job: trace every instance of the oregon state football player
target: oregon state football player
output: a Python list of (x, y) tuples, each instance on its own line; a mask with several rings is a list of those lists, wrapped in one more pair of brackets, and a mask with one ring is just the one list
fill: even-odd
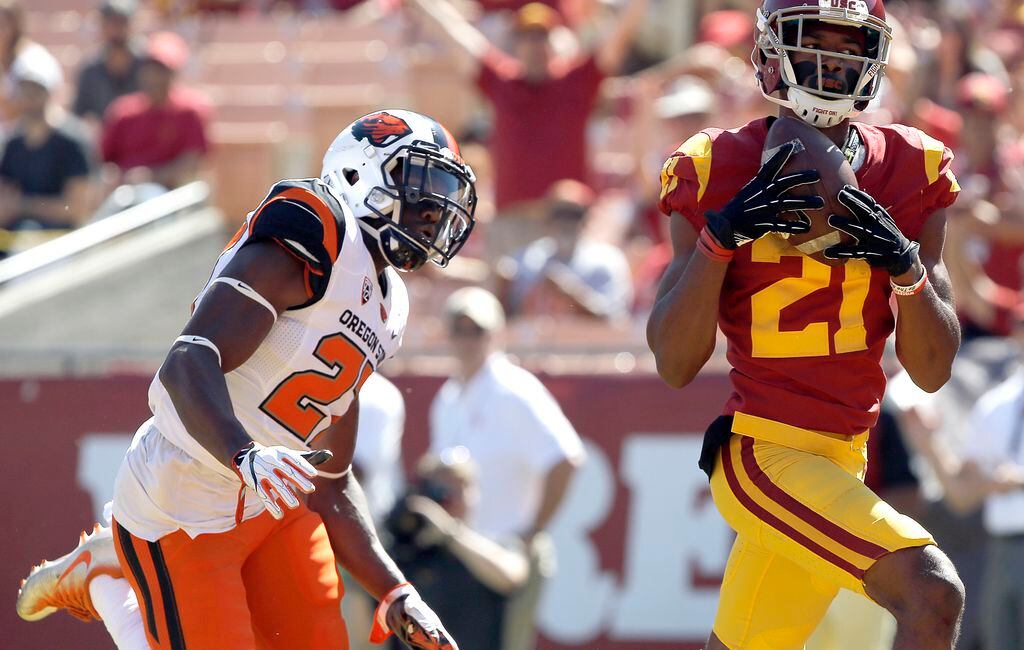
[(792, 188), (818, 181), (816, 170), (779, 174), (794, 148), (784, 145), (760, 167), (766, 135), (775, 117), (766, 117), (731, 130), (708, 129), (689, 138), (664, 164), (660, 208), (670, 216), (674, 258), (662, 281), (646, 332), (661, 375), (669, 385), (680, 388), (692, 380), (712, 353), (718, 325), (727, 337), (733, 391), (720, 416), (708, 429), (700, 465), (709, 473), (715, 506), (738, 535), (727, 564), (709, 649), (801, 649), (841, 586), (867, 596), (891, 612), (898, 624), (895, 648), (952, 648), (965, 594), (954, 568), (926, 530), (882, 501), (863, 484), (867, 430), (875, 423), (886, 381), (879, 363), (887, 337), (895, 330), (897, 357), (920, 388), (933, 392), (946, 382), (960, 339), (947, 273), (941, 261), (945, 209), (960, 191), (950, 170), (951, 151), (919, 130), (899, 125), (876, 127), (850, 121), (877, 94), (889, 53), (891, 34), (881, 0), (766, 0), (758, 11), (752, 60), (763, 96), (780, 106), (779, 116), (806, 120), (842, 148), (856, 173), (860, 190), (847, 186), (837, 197), (851, 214), (830, 217), (829, 223), (853, 238), (826, 250), (825, 256), (848, 261), (833, 267), (804, 255), (787, 243), (785, 233), (804, 232), (808, 226), (786, 211), (822, 208), (822, 197), (794, 195)]
[[(458, 648), (432, 610), (423, 601), (380, 546), (351, 467), (361, 385), (400, 345), (408, 313), (408, 295), (398, 271), (411, 271), (430, 261), (443, 266), (459, 251), (473, 228), (476, 199), (473, 175), (450, 132), (431, 118), (405, 110), (386, 110), (362, 117), (343, 130), (326, 151), (321, 178), (280, 181), (253, 211), (217, 261), (211, 279), (199, 294), (191, 317), (153, 381), (148, 395), (153, 417), (140, 427), (123, 461), (115, 483), (112, 530), (102, 528), (70, 554), (33, 571), (19, 593), (18, 613), (33, 621), (61, 608), (84, 618), (101, 617), (91, 584), (104, 573), (130, 582), (148, 645), (155, 649), (199, 648), (309, 650), (349, 647), (339, 603), (343, 590), (335, 564), (339, 561), (379, 601), (370, 640), (380, 643), (393, 632), (410, 647), (437, 650)], [(110, 630), (123, 650), (134, 642), (128, 636)]]

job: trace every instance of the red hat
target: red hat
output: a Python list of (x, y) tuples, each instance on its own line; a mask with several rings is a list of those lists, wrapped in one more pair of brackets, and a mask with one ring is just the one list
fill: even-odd
[(165, 31), (153, 33), (149, 38), (144, 53), (144, 58), (157, 62), (171, 70), (178, 71), (187, 63), (189, 55), (188, 46), (184, 39), (174, 32)]
[(753, 44), (754, 21), (747, 12), (735, 10), (718, 10), (705, 15), (700, 22), (698, 37), (698, 42), (709, 42), (724, 48), (729, 48), (740, 45)]
[(1009, 89), (1005, 82), (994, 76), (984, 73), (976, 72), (965, 75), (958, 83), (956, 90), (957, 100), (961, 108), (969, 110), (977, 110), (993, 115), (999, 115), (1006, 111), (1009, 106)]

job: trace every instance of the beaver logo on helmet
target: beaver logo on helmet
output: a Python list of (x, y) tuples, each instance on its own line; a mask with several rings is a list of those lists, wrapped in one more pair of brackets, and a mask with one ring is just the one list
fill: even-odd
[(386, 112), (378, 112), (366, 116), (360, 119), (352, 125), (353, 136), (358, 140), (366, 139), (372, 145), (378, 147), (385, 147), (402, 138), (412, 133), (412, 129), (405, 120)]

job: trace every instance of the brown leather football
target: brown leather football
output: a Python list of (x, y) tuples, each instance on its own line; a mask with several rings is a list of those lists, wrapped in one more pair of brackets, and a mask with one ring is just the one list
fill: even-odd
[(823, 263), (833, 266), (844, 265), (845, 260), (833, 260), (825, 258), (821, 251), (831, 246), (853, 241), (848, 235), (832, 228), (827, 222), (829, 215), (838, 214), (850, 216), (850, 211), (837, 200), (838, 193), (846, 185), (858, 186), (856, 175), (841, 149), (830, 140), (818, 129), (800, 120), (792, 118), (779, 118), (774, 121), (766, 137), (762, 161), (767, 160), (781, 145), (795, 140), (799, 144), (779, 174), (780, 178), (799, 171), (813, 169), (819, 171), (820, 179), (817, 183), (796, 187), (787, 194), (795, 196), (814, 195), (821, 196), (825, 204), (822, 209), (803, 211), (810, 220), (810, 230), (806, 233), (789, 235), (788, 241), (800, 251)]

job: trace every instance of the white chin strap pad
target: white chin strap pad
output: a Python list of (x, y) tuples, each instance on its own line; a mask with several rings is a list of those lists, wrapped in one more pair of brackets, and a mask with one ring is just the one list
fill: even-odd
[(854, 100), (827, 100), (816, 96), (798, 87), (789, 86), (786, 91), (790, 106), (794, 112), (809, 124), (818, 128), (826, 128), (834, 126), (856, 113)]

